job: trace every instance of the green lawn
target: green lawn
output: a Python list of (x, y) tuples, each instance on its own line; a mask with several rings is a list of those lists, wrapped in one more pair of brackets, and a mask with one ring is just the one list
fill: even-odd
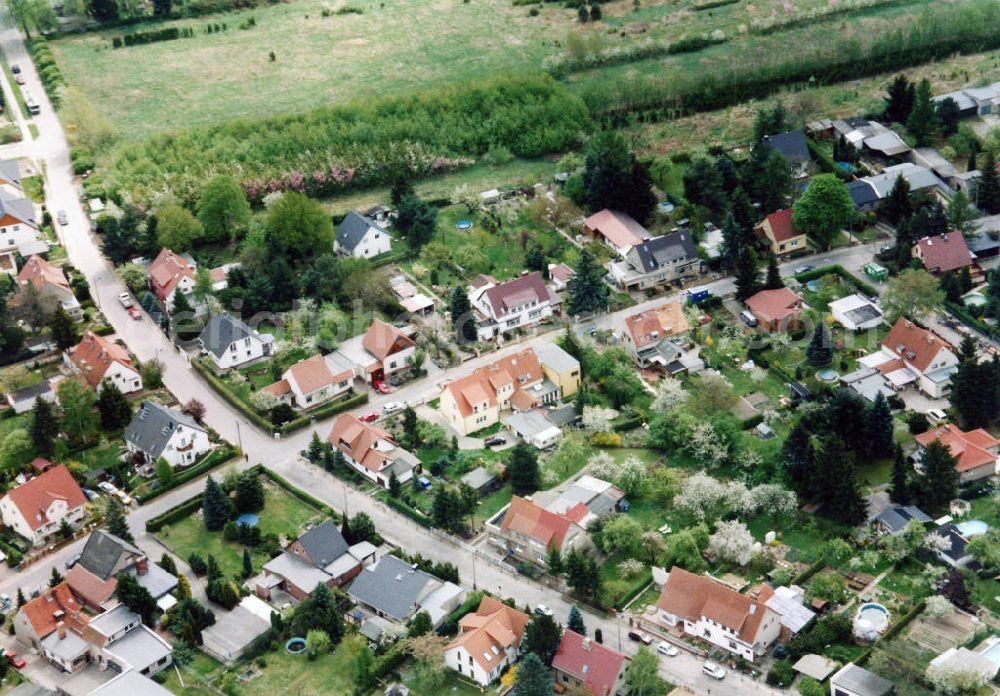
[(435, 688), (428, 688), (423, 686), (418, 678), (412, 675), (404, 676), (404, 684), (409, 687), (413, 696), (480, 696), (483, 692), (480, 687), (460, 678), (457, 673), (449, 668), (445, 682), (442, 686)]
[[(201, 516), (192, 515), (172, 525), (164, 527), (157, 535), (181, 558), (186, 558), (195, 551), (203, 557), (215, 556), (223, 572), (229, 575), (239, 575), (242, 569), (242, 546), (224, 540), (221, 533), (209, 532), (205, 529)], [(320, 519), (319, 513), (287, 492), (271, 483), (265, 483), (266, 501), (264, 510), (260, 513), (260, 525), (262, 533), (272, 533), (284, 536), (287, 542), (297, 538), (306, 522)], [(251, 551), (255, 570), (271, 558)]]
[[(179, 679), (176, 668), (171, 667), (163, 673), (167, 675), (164, 687), (176, 694), (182, 694), (186, 696), (214, 696), (215, 691), (202, 683), (200, 679), (207, 679), (219, 670), (222, 665), (201, 651), (195, 651), (193, 660), (181, 670), (182, 674)], [(182, 677), (184, 686), (180, 686)]]
[(102, 440), (98, 445), (77, 454), (75, 458), (88, 470), (105, 469), (115, 465), (120, 460), (123, 449), (121, 442), (117, 441), (106, 441)]
[(304, 654), (294, 656), (289, 654), (283, 649), (264, 655), (266, 667), (261, 670), (262, 674), (241, 687), (241, 692), (247, 696), (272, 696), (276, 694), (348, 694), (353, 692), (352, 665), (344, 659), (341, 651), (323, 655), (310, 662)]

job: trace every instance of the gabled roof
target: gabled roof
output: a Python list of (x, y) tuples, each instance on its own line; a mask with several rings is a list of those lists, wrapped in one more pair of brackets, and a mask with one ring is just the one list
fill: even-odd
[(499, 319), (505, 316), (516, 308), (534, 302), (540, 304), (551, 301), (550, 294), (539, 272), (535, 271), (487, 289), (484, 294), (491, 308), (494, 318)]
[(576, 272), (565, 263), (561, 263), (557, 264), (549, 264), (548, 271), (551, 278), (564, 283), (576, 276)]
[(350, 370), (335, 376), (331, 370), (324, 356), (317, 354), (291, 366), (287, 371), (284, 381), (293, 381), (304, 395), (351, 377), (352, 371)]
[(898, 356), (922, 372), (926, 371), (941, 350), (952, 351), (952, 346), (934, 332), (920, 327), (904, 317), (900, 317), (883, 340), (881, 345), (890, 352)]
[(75, 595), (89, 605), (95, 607), (99, 607), (113, 597), (117, 586), (116, 577), (112, 576), (103, 580), (78, 563), (66, 573), (65, 579)]
[(101, 580), (106, 580), (112, 577), (120, 568), (122, 555), (138, 556), (145, 556), (137, 547), (105, 531), (97, 530), (90, 535), (84, 547), (77, 565), (84, 568)]
[(328, 439), (331, 444), (365, 468), (374, 472), (382, 470), (393, 452), (398, 449), (395, 441), (388, 432), (377, 426), (360, 420), (356, 415), (345, 413), (337, 417), (333, 424)]
[(858, 179), (847, 184), (848, 191), (856, 207), (860, 208), (868, 205), (872, 205), (880, 199), (878, 192), (871, 183), (862, 179)]
[(0, 161), (0, 179), (15, 186), (20, 189), (22, 188), (20, 166), (16, 159), (4, 159)]
[[(514, 405), (522, 410), (532, 407), (534, 402), (526, 388), (542, 380), (543, 374), (538, 356), (533, 349), (529, 348), (505, 356), (485, 366), (478, 368), (471, 374), (452, 381), (443, 388), (450, 392), (461, 414), (466, 417), (473, 413), (473, 405), (486, 401), (489, 406), (495, 406), (498, 401), (497, 392), (501, 389), (512, 385), (514, 390), (511, 400)], [(560, 357), (555, 363), (567, 366), (566, 360)], [(562, 371), (553, 364), (552, 370)], [(550, 357), (555, 358), (555, 353), (550, 351)]]
[(789, 289), (784, 287), (780, 289), (762, 290), (747, 299), (746, 304), (750, 311), (766, 321), (781, 321), (789, 317), (795, 316), (803, 307), (803, 299)]
[(148, 273), (150, 277), (152, 288), (161, 301), (165, 300), (173, 291), (181, 280), (186, 277), (194, 281), (196, 272), (196, 265), (184, 257), (167, 248), (163, 248), (148, 268)]
[(46, 514), (52, 503), (58, 500), (65, 501), (68, 510), (72, 510), (83, 505), (87, 501), (85, 496), (65, 465), (59, 464), (31, 480), (9, 491), (6, 495), (18, 510), (31, 529), (36, 530), (50, 521)]
[(883, 524), (891, 533), (901, 532), (913, 521), (923, 524), (931, 522), (931, 518), (915, 506), (892, 506), (887, 508), (877, 515), (875, 519)]
[(602, 235), (613, 245), (620, 249), (633, 246), (651, 238), (650, 233), (639, 223), (626, 213), (618, 210), (605, 209), (588, 217), (584, 222), (586, 228)]
[(72, 292), (68, 281), (61, 268), (55, 266), (35, 254), (27, 260), (18, 274), (16, 279), (19, 287), (23, 287), (30, 283), (39, 290), (49, 285), (54, 286), (68, 293)]
[(501, 523), (501, 529), (506, 532), (516, 532), (539, 542), (547, 548), (555, 548), (561, 550), (564, 542), (573, 523), (567, 517), (557, 514), (545, 509), (531, 501), (514, 495)]
[(766, 135), (761, 139), (761, 144), (779, 152), (790, 162), (802, 161), (806, 162), (811, 161), (811, 157), (803, 130), (798, 129), (774, 135)]
[(43, 638), (56, 630), (59, 620), (63, 621), (67, 628), (71, 628), (79, 633), (87, 623), (87, 616), (82, 613), (82, 607), (65, 581), (52, 588), (46, 588), (41, 594), (24, 605), (20, 611), (28, 621), (39, 638)]
[(263, 337), (240, 320), (224, 313), (215, 315), (211, 318), (199, 336), (199, 340), (205, 349), (210, 352), (217, 358), (222, 358), (232, 343), (250, 337), (262, 342), (266, 342)]
[(915, 253), (921, 258), (929, 271), (939, 273), (956, 270), (972, 265), (973, 260), (963, 235), (958, 232), (948, 234), (926, 237), (917, 241)]
[(315, 566), (321, 568), (325, 567), (348, 552), (348, 544), (333, 520), (328, 520), (301, 535), (297, 540), (310, 562)]
[(848, 663), (830, 678), (831, 686), (835, 687), (839, 686), (859, 696), (884, 696), (890, 693), (894, 687), (892, 682), (852, 663)]
[(117, 363), (134, 370), (130, 357), (124, 348), (109, 340), (88, 330), (77, 345), (70, 349), (69, 358), (83, 377), (91, 387), (95, 387), (101, 383), (112, 364)]
[(8, 393), (8, 399), (13, 404), (35, 399), (36, 398), (53, 392), (52, 384), (49, 379), (45, 379), (33, 385)]
[(520, 645), (525, 629), (530, 617), (526, 614), (508, 606), (490, 596), (484, 596), (477, 610), (463, 617), (459, 622), (461, 632), (445, 649), (463, 648), (483, 670), (489, 673), (505, 659), (507, 649), (516, 650)]
[(955, 468), (959, 473), (997, 462), (998, 455), (988, 451), (1000, 447), (1000, 442), (983, 429), (977, 429), (965, 432), (955, 425), (942, 424), (916, 436), (916, 442), (922, 447), (928, 447), (933, 441), (938, 441), (945, 446), (957, 461)]
[(625, 324), (635, 346), (639, 349), (651, 344), (655, 344), (669, 337), (685, 333), (690, 329), (689, 323), (679, 302), (669, 302), (655, 308), (626, 317)]
[(628, 659), (626, 656), (573, 631), (566, 628), (552, 663), (553, 668), (578, 678), (594, 696), (611, 696), (614, 692), (614, 686)]
[(31, 201), (25, 198), (13, 195), (7, 191), (0, 189), (0, 218), (9, 215), (15, 218), (21, 222), (37, 229), (38, 225), (35, 213), (35, 204)]
[(170, 409), (150, 400), (144, 400), (124, 432), (124, 439), (151, 458), (156, 459), (162, 454), (175, 432), (182, 427), (207, 433), (205, 428), (199, 425), (190, 417), (178, 410)]
[(696, 623), (703, 616), (733, 631), (744, 642), (750, 644), (755, 642), (758, 629), (765, 614), (769, 609), (761, 602), (757, 601), (705, 576), (694, 574), (675, 566), (671, 569), (656, 606), (666, 612)]
[(353, 251), (366, 235), (371, 227), (377, 231), (387, 235), (387, 233), (381, 226), (373, 220), (354, 211), (350, 211), (338, 226), (336, 233), (336, 240), (338, 245), (348, 251)]
[(386, 555), (370, 566), (364, 568), (351, 585), (347, 593), (360, 601), (399, 621), (407, 620), (421, 599), (433, 589), (441, 584), (439, 579), (415, 567), (392, 555)]
[(775, 242), (780, 243), (804, 234), (795, 228), (792, 220), (793, 212), (790, 208), (772, 213), (765, 218), (767, 225)]
[(399, 329), (381, 320), (376, 318), (363, 336), (362, 344), (365, 349), (379, 360), (384, 360), (389, 356), (415, 346), (415, 342)]

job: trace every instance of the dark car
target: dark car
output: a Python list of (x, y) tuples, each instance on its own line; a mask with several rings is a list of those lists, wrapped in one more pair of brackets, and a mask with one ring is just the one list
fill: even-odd
[(652, 645), (653, 639), (650, 635), (643, 631), (635, 629), (628, 631), (628, 636), (631, 640), (644, 643), (646, 645)]
[(491, 437), (484, 440), (484, 447), (493, 447), (500, 446), (506, 444), (506, 439), (502, 437)]
[(11, 68), (12, 73), (16, 75), (20, 74), (21, 70), (18, 64), (13, 64), (12, 63)]

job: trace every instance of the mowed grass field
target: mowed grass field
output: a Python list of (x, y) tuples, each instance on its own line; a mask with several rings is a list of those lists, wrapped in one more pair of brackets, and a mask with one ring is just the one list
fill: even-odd
[[(603, 21), (581, 25), (575, 11), (554, 3), (514, 7), (509, 0), (490, 3), (480, 0), (295, 0), (251, 10), (169, 23), (195, 28), (196, 37), (113, 50), (110, 39), (123, 33), (122, 29), (67, 37), (51, 43), (58, 63), (69, 84), (80, 88), (115, 124), (120, 136), (130, 139), (192, 126), (296, 112), (313, 107), (462, 82), (489, 76), (541, 71), (545, 57), (566, 52), (571, 32), (592, 50), (624, 47), (649, 40), (668, 41), (721, 32), (732, 41), (708, 53), (741, 56), (748, 50), (769, 48), (777, 36), (800, 45), (816, 26), (792, 27), (769, 37), (740, 37), (755, 22), (825, 13), (837, 9), (829, 0), (796, 0), (789, 11), (782, 0), (746, 1), (698, 12), (693, 0), (618, 0), (602, 5)], [(860, 16), (910, 13), (930, 0), (905, 0), (888, 8), (858, 11)], [(695, 54), (639, 65), (638, 70), (689, 69)], [(628, 79), (628, 65), (609, 71), (608, 79)], [(207, 34), (206, 25), (226, 23), (227, 31)], [(603, 76), (605, 69), (578, 76), (585, 81)], [(856, 24), (854, 14), (842, 14), (843, 26)], [(348, 6), (362, 13), (336, 14)], [(256, 26), (238, 29), (251, 16)]]

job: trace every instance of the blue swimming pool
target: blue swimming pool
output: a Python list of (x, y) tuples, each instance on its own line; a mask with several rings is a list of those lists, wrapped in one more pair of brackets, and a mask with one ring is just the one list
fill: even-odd
[(980, 520), (969, 520), (961, 522), (955, 524), (956, 527), (962, 535), (966, 537), (984, 534), (987, 532), (989, 528), (988, 524)]
[(249, 527), (254, 527), (258, 525), (259, 521), (259, 517), (252, 513), (244, 513), (235, 520), (237, 526), (241, 525), (245, 525)]
[(981, 654), (999, 667), (1000, 667), (1000, 641), (995, 641), (984, 650), (979, 651)]
[(456, 223), (455, 227), (460, 230), (470, 230), (473, 226), (473, 221), (466, 219), (461, 219)]

